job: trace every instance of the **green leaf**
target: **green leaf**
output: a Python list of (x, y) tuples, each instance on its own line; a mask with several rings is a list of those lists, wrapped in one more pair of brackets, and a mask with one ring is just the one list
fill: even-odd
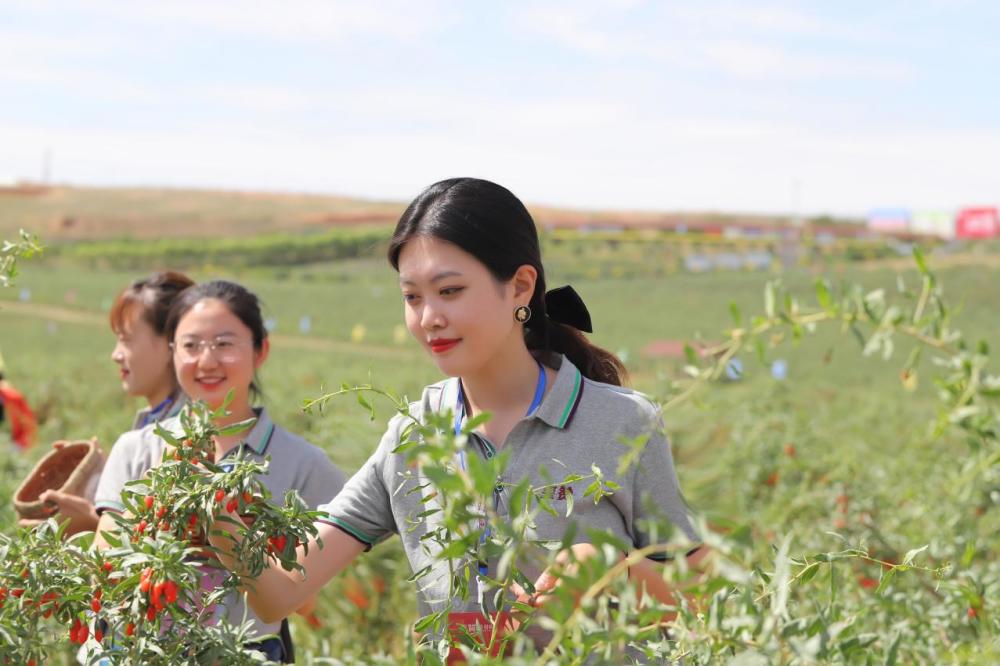
[(923, 251), (918, 245), (913, 245), (913, 257), (921, 274), (928, 275), (929, 271)]
[(926, 550), (929, 546), (929, 544), (925, 544), (925, 545), (919, 548), (913, 549), (907, 552), (904, 556), (902, 563), (904, 565), (912, 565), (914, 559), (916, 555)]
[(421, 632), (428, 630), (433, 625), (441, 618), (442, 613), (438, 612), (425, 616), (417, 621), (414, 625), (414, 631)]
[(892, 580), (895, 576), (897, 568), (892, 568), (885, 572), (881, 578), (875, 592), (876, 595), (882, 594), (883, 590), (887, 588)]
[(491, 412), (485, 411), (468, 418), (463, 428), (463, 432), (470, 433), (475, 430), (481, 425), (489, 421), (492, 416)]
[(356, 395), (356, 399), (360, 406), (368, 412), (370, 416), (370, 420), (375, 420), (375, 412), (374, 408), (371, 404), (365, 397), (361, 391), (357, 391), (355, 395)]
[(827, 285), (825, 280), (819, 279), (816, 283), (816, 288), (817, 302), (824, 310), (828, 310), (832, 309), (832, 299)]
[(806, 567), (799, 575), (799, 584), (805, 584), (812, 580), (819, 571), (820, 563), (818, 562), (813, 562)]
[(688, 364), (697, 368), (699, 361), (697, 353), (691, 344), (685, 342), (683, 349), (684, 356)]
[(254, 425), (257, 419), (255, 418), (252, 418), (225, 426), (219, 429), (218, 434), (221, 436), (226, 436), (240, 433), (249, 429)]
[(740, 327), (742, 324), (742, 317), (741, 312), (739, 308), (735, 302), (730, 302), (729, 308), (732, 319), (735, 327)]
[(886, 654), (886, 657), (884, 662), (884, 666), (895, 666), (897, 660), (899, 647), (900, 645), (902, 634), (898, 631)]

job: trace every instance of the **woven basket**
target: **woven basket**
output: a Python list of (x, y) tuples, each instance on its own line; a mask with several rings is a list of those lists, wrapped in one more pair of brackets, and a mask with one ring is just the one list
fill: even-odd
[(72, 441), (64, 441), (59, 448), (55, 448), (40, 460), (15, 492), (13, 497), (14, 507), (19, 517), (29, 519), (44, 519), (52, 515), (54, 507), (41, 501), (39, 497), (45, 490), (55, 490), (93, 500), (100, 474), (104, 466), (105, 458), (95, 438), (90, 440)]

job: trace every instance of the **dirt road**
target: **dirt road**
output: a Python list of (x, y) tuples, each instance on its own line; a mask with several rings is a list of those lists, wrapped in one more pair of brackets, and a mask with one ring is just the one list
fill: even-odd
[[(370, 357), (405, 360), (415, 360), (418, 356), (418, 350), (411, 348), (361, 344), (316, 337), (275, 334), (270, 336), (273, 344), (281, 348), (290, 348), (313, 351), (324, 351)], [(98, 312), (52, 305), (6, 300), (0, 300), (0, 316), (18, 316), (35, 318), (62, 323), (92, 326), (108, 327), (107, 315)]]

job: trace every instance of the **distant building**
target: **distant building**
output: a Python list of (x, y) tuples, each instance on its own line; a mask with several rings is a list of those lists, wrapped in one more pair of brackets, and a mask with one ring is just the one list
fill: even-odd
[(909, 231), (911, 214), (907, 209), (899, 208), (878, 208), (873, 210), (868, 214), (867, 225), (869, 230), (881, 233), (896, 233)]
[(911, 220), (910, 229), (915, 234), (938, 237), (944, 239), (953, 239), (956, 233), (955, 216), (954, 212), (943, 210), (919, 210), (914, 212)]

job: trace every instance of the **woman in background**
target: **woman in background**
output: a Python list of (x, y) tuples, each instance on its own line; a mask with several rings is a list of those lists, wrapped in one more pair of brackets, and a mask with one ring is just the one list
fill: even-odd
[[(170, 309), (179, 294), (195, 283), (185, 275), (172, 271), (162, 271), (136, 281), (119, 293), (112, 305), (109, 318), (111, 330), (116, 335), (116, 343), (110, 358), (118, 365), (122, 389), (130, 396), (142, 398), (146, 404), (135, 416), (131, 429), (137, 429), (178, 414), (185, 401), (177, 381), (166, 329)], [(61, 521), (69, 519), (67, 534), (96, 529), (99, 518), (92, 499), (48, 489), (39, 496), (41, 500), (53, 505), (53, 516)], [(37, 524), (38, 520), (20, 520), (22, 527)]]

